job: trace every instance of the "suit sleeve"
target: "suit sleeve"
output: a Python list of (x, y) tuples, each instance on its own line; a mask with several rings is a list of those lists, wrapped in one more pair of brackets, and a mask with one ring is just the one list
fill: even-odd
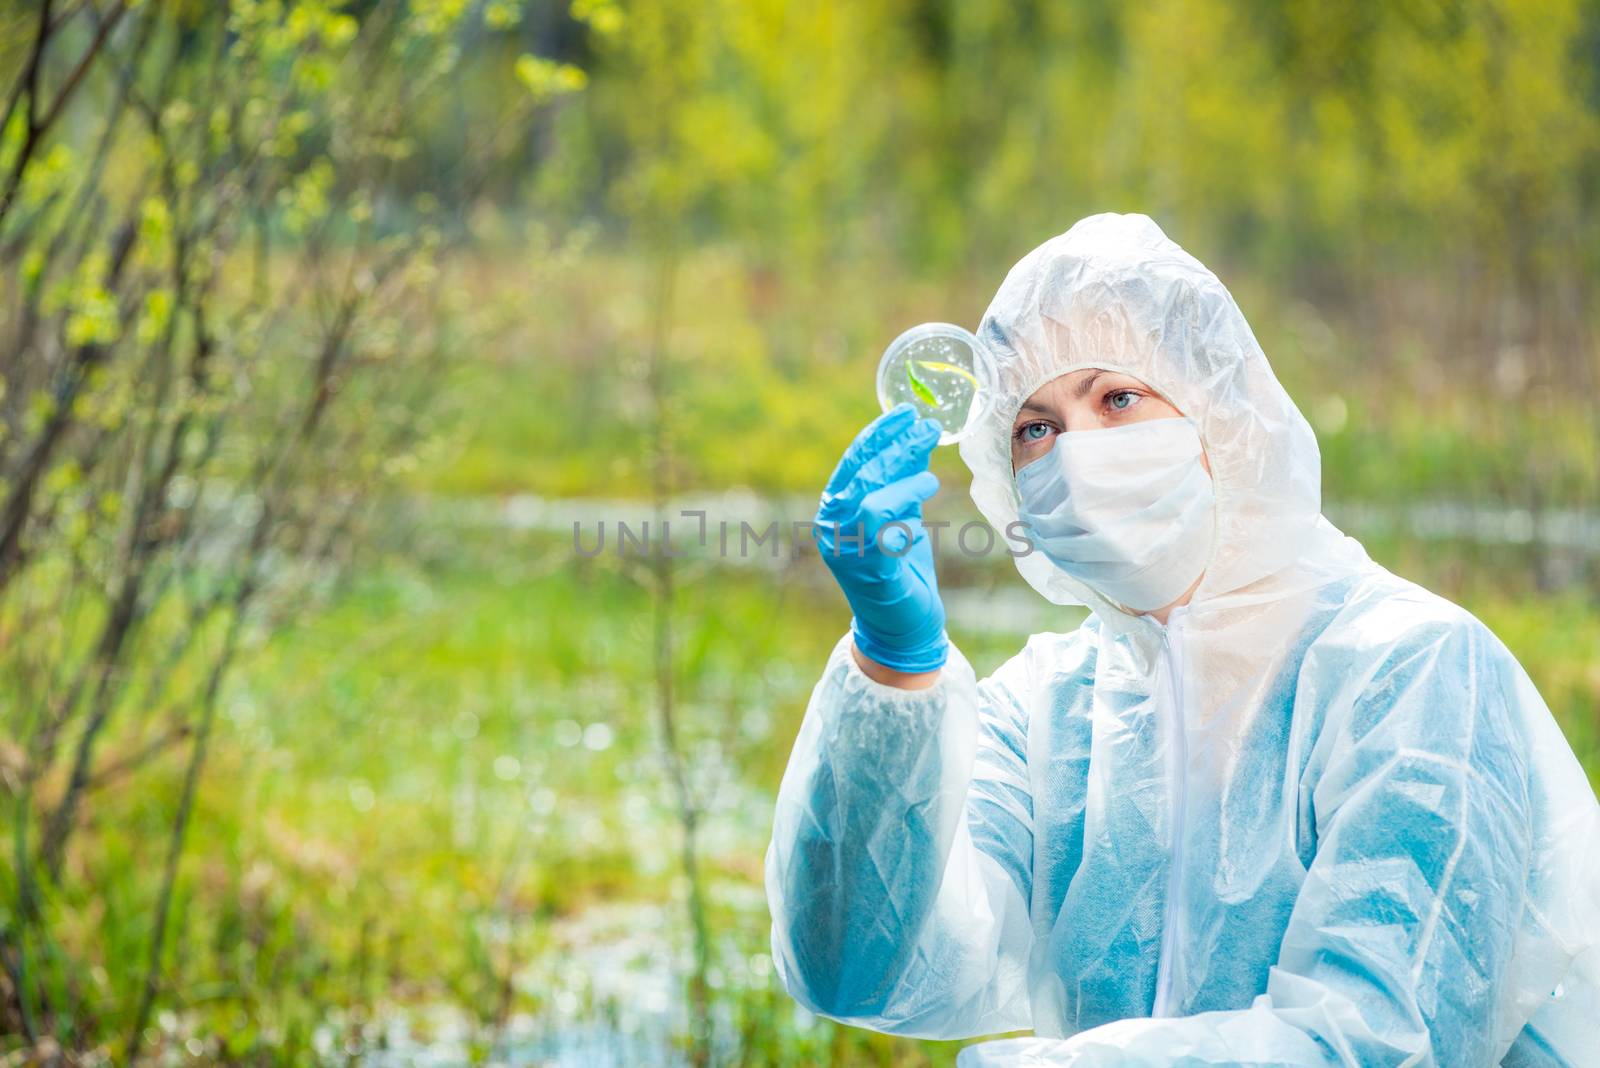
[(1026, 765), (1027, 666), (1022, 655), (980, 685), (960, 651), (953, 649), (936, 686), (924, 691), (904, 691), (875, 683), (854, 664), (848, 637), (838, 644), (811, 698), (780, 789), (766, 868), (774, 957), (783, 986), (803, 1005), (824, 1016), (883, 1031), (929, 1038), (971, 1037), (1031, 1027), (1026, 970), (1031, 942), (1032, 809)]

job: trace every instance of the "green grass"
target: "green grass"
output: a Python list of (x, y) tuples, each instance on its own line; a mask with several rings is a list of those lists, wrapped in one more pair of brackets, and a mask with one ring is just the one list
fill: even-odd
[[(168, 956), (184, 965), (182, 1027), (223, 1039), (216, 1052), (243, 1058), (273, 1047), (293, 1058), (331, 1008), (447, 1002), (491, 1020), (505, 975), (527, 968), (544, 975), (564, 926), (602, 903), (642, 903), (660, 911), (655, 933), (669, 949), (682, 949), (678, 827), (661, 767), (652, 701), (651, 600), (640, 580), (605, 563), (573, 567), (568, 540), (462, 534), (414, 555), (376, 559), (323, 609), (252, 654), (230, 685), (189, 848), (181, 916)], [(766, 919), (758, 891), (770, 796), (816, 670), (846, 621), (836, 594), (799, 575), (770, 577), (753, 569), (687, 579), (674, 609), (682, 747), (706, 795), (705, 858), (728, 1003), (763, 1062), (809, 1064), (828, 1051), (907, 1064), (948, 1063), (954, 1052), (798, 1021), (794, 1008), (749, 961), (765, 955)], [(76, 934), (94, 945), (106, 992), (129, 987), (142, 965), (148, 908), (180, 769), (176, 762), (100, 803), (117, 821), (93, 827), (79, 843), (98, 893), (58, 904), (62, 913), (95, 909), (100, 929)], [(568, 960), (554, 984), (516, 994), (516, 1010), (546, 1012), (564, 989), (586, 1000), (584, 962)]]
[[(232, 680), (187, 857), (180, 916), (169, 956), (186, 974), (178, 1018), (230, 1056), (305, 1047), (333, 1007), (361, 1014), (371, 1005), (450, 1003), (492, 1020), (505, 974), (529, 969), (512, 1006), (539, 1014), (567, 992), (601, 1013), (567, 927), (599, 904), (642, 906), (657, 916), (655, 935), (681, 951), (684, 935), (677, 823), (661, 765), (652, 662), (653, 602), (643, 578), (611, 558), (575, 563), (568, 538), (441, 527), (422, 530), (414, 548), (373, 559), (325, 605), (251, 655)], [(771, 982), (759, 875), (772, 797), (816, 672), (847, 623), (847, 609), (813, 557), (779, 571), (683, 564), (672, 614), (681, 745), (707, 798), (703, 843), (724, 1000), (749, 1055), (763, 1063), (949, 1063), (955, 1047), (895, 1040), (805, 1020)], [(1463, 601), (1503, 637), (1536, 679), (1593, 776), (1600, 775), (1599, 686), (1593, 651), (1600, 646), (1600, 612), (1578, 596), (1536, 597), (1496, 579), (1492, 563), (1434, 549), (1420, 578)], [(164, 824), (178, 786), (175, 763), (101, 803), (117, 820), (94, 825), (82, 849), (96, 894), (57, 904), (64, 916), (81, 909), (108, 995), (138, 975)], [(1019, 649), (1026, 628), (973, 631), (956, 624), (954, 637), (982, 673)], [(1021, 584), (1006, 571), (975, 572), (963, 579), (981, 585)], [(1378, 545), (1377, 555), (1397, 567), (1408, 561), (1407, 547)]]

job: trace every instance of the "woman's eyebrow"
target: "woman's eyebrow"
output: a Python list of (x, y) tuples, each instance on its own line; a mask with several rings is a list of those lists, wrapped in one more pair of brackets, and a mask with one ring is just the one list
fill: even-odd
[[(1082, 399), (1091, 391), (1098, 380), (1109, 372), (1102, 369), (1098, 369), (1085, 378), (1073, 388), (1073, 395), (1075, 399)], [(1048, 416), (1052, 414), (1052, 410), (1048, 407), (1029, 400), (1024, 402), (1020, 407), (1018, 413), (1019, 417), (1025, 412), (1029, 411)]]

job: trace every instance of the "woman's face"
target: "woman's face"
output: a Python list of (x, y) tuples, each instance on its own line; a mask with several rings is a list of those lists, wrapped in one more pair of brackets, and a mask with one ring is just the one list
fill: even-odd
[[(1123, 373), (1087, 367), (1057, 378), (1041, 387), (1024, 402), (1016, 416), (1010, 437), (1013, 472), (1048, 452), (1057, 433), (1111, 428), (1149, 420), (1179, 417), (1183, 414), (1143, 381)], [(1209, 473), (1209, 464), (1201, 458)]]

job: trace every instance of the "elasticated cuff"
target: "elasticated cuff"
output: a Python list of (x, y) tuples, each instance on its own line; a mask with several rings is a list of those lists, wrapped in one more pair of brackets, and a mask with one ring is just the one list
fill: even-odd
[(851, 628), (853, 638), (858, 649), (868, 658), (892, 670), (907, 673), (923, 673), (940, 669), (947, 661), (949, 650), (949, 640), (942, 628), (933, 639), (910, 649), (897, 648), (886, 645), (864, 630), (857, 619), (853, 618)]

